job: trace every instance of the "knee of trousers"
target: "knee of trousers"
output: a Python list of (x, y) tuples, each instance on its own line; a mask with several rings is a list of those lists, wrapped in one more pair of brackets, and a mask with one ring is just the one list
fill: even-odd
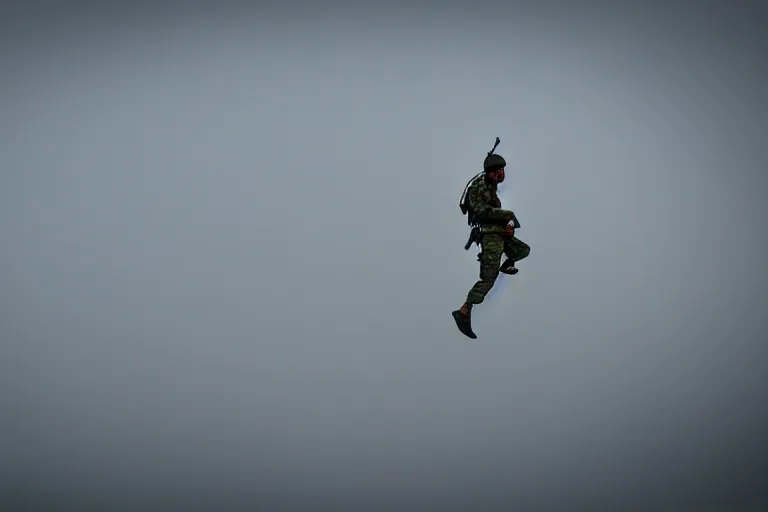
[(467, 301), (473, 304), (478, 304), (482, 303), (487, 295), (494, 286), (498, 273), (492, 278), (482, 279), (475, 284), (468, 294)]

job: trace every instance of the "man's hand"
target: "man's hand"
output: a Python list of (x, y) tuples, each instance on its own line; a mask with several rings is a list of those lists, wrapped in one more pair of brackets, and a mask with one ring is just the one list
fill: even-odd
[(511, 237), (514, 236), (515, 230), (513, 226), (509, 224), (507, 224), (505, 228), (505, 236)]

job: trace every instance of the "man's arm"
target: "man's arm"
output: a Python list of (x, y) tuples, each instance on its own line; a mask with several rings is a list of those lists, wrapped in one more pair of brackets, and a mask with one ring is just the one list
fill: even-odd
[(474, 184), (468, 191), (468, 204), (478, 220), (483, 222), (500, 223), (504, 223), (512, 221), (515, 217), (513, 212), (499, 208), (495, 208), (488, 204), (483, 196), (484, 186), (479, 184)]

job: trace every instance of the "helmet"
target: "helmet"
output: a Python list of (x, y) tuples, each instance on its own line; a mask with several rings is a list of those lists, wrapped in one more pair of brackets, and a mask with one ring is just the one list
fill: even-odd
[(487, 173), (493, 172), (505, 167), (506, 163), (505, 159), (501, 156), (496, 154), (489, 154), (485, 159), (483, 164), (484, 170)]

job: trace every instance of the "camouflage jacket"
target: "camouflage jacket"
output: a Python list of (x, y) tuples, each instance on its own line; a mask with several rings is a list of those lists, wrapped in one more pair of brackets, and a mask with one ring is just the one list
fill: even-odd
[(467, 194), (467, 205), (472, 224), (481, 225), (484, 232), (503, 232), (506, 226), (513, 218), (513, 212), (501, 208), (501, 202), (497, 193), (497, 185), (486, 181), (483, 176), (473, 182), (468, 189)]

